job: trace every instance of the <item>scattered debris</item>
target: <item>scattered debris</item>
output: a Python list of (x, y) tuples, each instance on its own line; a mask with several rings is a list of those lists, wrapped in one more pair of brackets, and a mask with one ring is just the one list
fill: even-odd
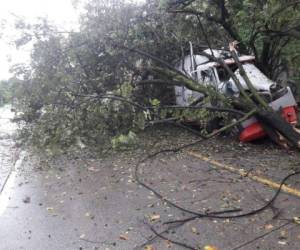
[(129, 239), (127, 235), (123, 235), (123, 234), (118, 237), (122, 240), (128, 240)]
[(216, 247), (211, 245), (206, 245), (205, 247), (204, 245), (204, 250), (220, 250)]
[(24, 203), (30, 203), (31, 202), (31, 198), (28, 196), (26, 196), (23, 200)]
[(300, 224), (300, 217), (294, 217), (293, 219), (295, 223)]
[(144, 250), (155, 250), (155, 248), (151, 245), (146, 245), (144, 248)]
[(154, 215), (150, 215), (150, 221), (152, 222), (156, 221), (160, 219), (160, 215), (158, 214), (152, 214)]
[(194, 227), (191, 228), (192, 233), (197, 234), (198, 234), (198, 232), (196, 228)]

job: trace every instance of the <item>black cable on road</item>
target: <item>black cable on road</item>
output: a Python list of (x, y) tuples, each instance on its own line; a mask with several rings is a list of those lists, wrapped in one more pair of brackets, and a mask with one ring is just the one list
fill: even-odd
[(139, 173), (140, 168), (141, 164), (146, 162), (148, 160), (152, 159), (161, 154), (166, 153), (170, 153), (170, 152), (174, 153), (178, 152), (183, 149), (199, 143), (205, 140), (206, 138), (202, 139), (197, 141), (189, 144), (187, 144), (175, 149), (168, 149), (162, 150), (148, 156), (144, 159), (138, 162), (135, 168), (135, 178), (137, 182), (142, 186), (155, 194), (158, 198), (167, 203), (171, 206), (176, 208), (182, 211), (193, 215), (197, 217), (203, 217), (219, 219), (225, 219), (238, 218), (250, 216), (261, 212), (268, 208), (277, 198), (281, 191), (282, 186), (284, 185), (287, 180), (293, 176), (300, 174), (300, 171), (295, 172), (288, 175), (282, 180), (279, 187), (273, 196), (266, 204), (259, 208), (253, 210), (249, 212), (239, 214), (231, 215), (219, 215), (225, 213), (231, 213), (236, 212), (236, 209), (232, 210), (226, 210), (222, 212), (217, 212), (217, 214), (214, 212), (206, 213), (202, 213), (184, 208), (167, 199), (161, 194), (156, 190), (141, 180)]
[[(146, 161), (154, 158), (159, 155), (163, 153), (174, 153), (178, 152), (183, 149), (196, 144), (205, 140), (207, 138), (203, 138), (197, 141), (190, 144), (187, 144), (175, 149), (165, 149), (150, 155), (145, 158), (137, 163), (135, 169), (135, 178), (138, 184), (142, 186), (152, 192), (160, 199), (165, 202), (169, 205), (179, 210), (194, 215), (190, 217), (182, 220), (170, 221), (163, 224), (171, 224), (176, 223), (181, 226), (184, 224), (197, 218), (203, 218), (226, 219), (231, 219), (251, 216), (262, 212), (271, 206), (275, 201), (279, 195), (281, 191), (282, 187), (292, 176), (299, 175), (300, 171), (295, 172), (290, 174), (283, 178), (281, 182), (279, 187), (273, 196), (266, 204), (259, 208), (245, 213), (229, 215), (224, 214), (240, 212), (242, 210), (240, 209), (225, 210), (223, 211), (206, 213), (202, 213), (184, 208), (167, 199), (161, 194), (156, 190), (141, 180), (139, 173), (140, 168), (141, 164), (146, 162)], [(158, 237), (162, 239), (166, 240), (176, 245), (183, 247), (187, 249), (196, 250), (194, 247), (185, 243), (173, 240), (163, 235), (164, 233), (168, 232), (170, 228), (166, 230), (159, 234), (154, 228), (149, 225), (150, 229), (156, 235), (151, 241)], [(257, 239), (255, 239), (245, 243), (246, 245), (250, 244)], [(258, 237), (258, 239), (264, 237), (270, 233), (268, 233)], [(243, 245), (236, 247), (235, 250), (239, 249), (245, 245)], [(289, 224), (287, 223), (279, 227), (281, 228)], [(280, 228), (276, 228), (277, 231)]]
[[(152, 192), (160, 199), (165, 202), (169, 205), (173, 207), (194, 216), (186, 219), (174, 221), (175, 223), (179, 223), (182, 225), (187, 222), (197, 218), (203, 218), (226, 219), (231, 219), (245, 217), (257, 214), (265, 210), (271, 206), (275, 201), (279, 195), (283, 186), (287, 180), (293, 176), (300, 174), (300, 171), (295, 172), (288, 175), (282, 180), (279, 187), (273, 196), (269, 201), (259, 208), (248, 212), (244, 213), (229, 215), (224, 215), (230, 213), (235, 213), (241, 211), (240, 208), (238, 211), (235, 209), (216, 212), (202, 213), (195, 211), (182, 207), (167, 199), (158, 191), (143, 181), (140, 177), (140, 169), (142, 164), (154, 158), (159, 155), (166, 153), (176, 153), (186, 148), (196, 145), (205, 141), (213, 137), (230, 128), (235, 126), (255, 113), (255, 110), (252, 110), (239, 120), (210, 134), (205, 137), (188, 144), (175, 148), (161, 150), (149, 155), (143, 159), (140, 160), (135, 166), (134, 176), (137, 183)], [(155, 235), (158, 237), (168, 239), (165, 236), (159, 234)], [(191, 246), (187, 246), (188, 249), (193, 249)], [(173, 222), (169, 222), (165, 224), (171, 224)], [(177, 244), (177, 241), (172, 243)]]
[[(244, 248), (244, 247), (249, 245), (255, 242), (256, 241), (261, 239), (271, 234), (272, 233), (281, 229), (292, 223), (292, 221), (289, 221), (275, 228), (270, 231), (258, 236), (258, 237), (255, 238), (238, 246), (233, 248), (232, 250), (236, 250)], [(295, 225), (298, 226), (300, 225)]]

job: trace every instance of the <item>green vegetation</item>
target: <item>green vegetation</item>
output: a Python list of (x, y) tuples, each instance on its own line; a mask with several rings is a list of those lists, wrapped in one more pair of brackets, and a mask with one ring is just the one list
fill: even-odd
[[(170, 82), (185, 81), (188, 86), (188, 80), (167, 71), (174, 62), (188, 52), (190, 40), (195, 46), (195, 52), (200, 51), (209, 44), (214, 48), (228, 47), (228, 41), (239, 40), (241, 52), (252, 53), (256, 55), (258, 67), (270, 77), (276, 80), (284, 70), (292, 78), (299, 79), (299, 19), (300, 15), (299, 4), (280, 0), (256, 1), (252, 0), (232, 1), (149, 0), (144, 4), (125, 3), (121, 0), (88, 0), (80, 20), (80, 32), (63, 33), (44, 20), (35, 25), (30, 25), (20, 19), (16, 26), (22, 34), (16, 42), (17, 47), (30, 42), (34, 43), (30, 65), (17, 65), (12, 69), (19, 81), (15, 89), (16, 107), (20, 114), (19, 120), (27, 122), (23, 132), (37, 145), (52, 148), (54, 144), (66, 147), (77, 142), (79, 137), (84, 144), (103, 144), (110, 141), (116, 149), (119, 144), (131, 144), (136, 141), (135, 132), (146, 127), (155, 119), (163, 119), (170, 116), (177, 117), (187, 116), (184, 112), (195, 112), (200, 119), (206, 119), (211, 115), (203, 111), (183, 111), (161, 110), (160, 106), (172, 103), (174, 96)], [(217, 101), (218, 106), (231, 107), (230, 100)], [(142, 81), (153, 79), (160, 79), (162, 83), (141, 84)], [(216, 98), (217, 94), (210, 94), (205, 100), (209, 102)], [(227, 114), (218, 114), (214, 116), (227, 118)], [(215, 90), (204, 90), (211, 93)]]
[(13, 85), (11, 81), (0, 81), (0, 106), (1, 106), (5, 104), (10, 103), (12, 101), (13, 89)]

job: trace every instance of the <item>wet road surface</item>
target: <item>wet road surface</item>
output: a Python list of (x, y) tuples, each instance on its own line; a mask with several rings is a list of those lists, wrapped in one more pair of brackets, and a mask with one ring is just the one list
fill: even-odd
[[(158, 232), (166, 228), (162, 222), (190, 217), (189, 215), (167, 205), (147, 190), (136, 183), (133, 177), (134, 167), (139, 157), (133, 155), (123, 154), (112, 155), (105, 158), (96, 158), (78, 154), (61, 156), (53, 160), (14, 148), (11, 128), (10, 132), (1, 131), (1, 160), (3, 164), (1, 170), (1, 185), (5, 184), (0, 197), (0, 249), (9, 250), (26, 249), (30, 250), (57, 249), (67, 250), (76, 249), (123, 250), (144, 249), (139, 247), (154, 235), (147, 224), (152, 225)], [(274, 190), (232, 173), (214, 170), (208, 164), (182, 154), (163, 156), (148, 162), (142, 166), (144, 180), (169, 199), (186, 208), (198, 211), (214, 211), (239, 207), (245, 212), (262, 206), (273, 194)], [(171, 230), (166, 236), (174, 240), (191, 245), (196, 249), (202, 249), (208, 245), (227, 250), (233, 249), (258, 236), (266, 233), (285, 223), (289, 219), (300, 215), (300, 199), (283, 193), (272, 208), (254, 216), (232, 220), (200, 219), (192, 221), (175, 230)], [(258, 249), (299, 249), (300, 241), (300, 230), (297, 224), (293, 223), (242, 248), (247, 250)], [(148, 244), (156, 250), (173, 249), (177, 250), (184, 249), (165, 240), (158, 239)], [(298, 178), (294, 178), (289, 183), (295, 187), (300, 188)]]

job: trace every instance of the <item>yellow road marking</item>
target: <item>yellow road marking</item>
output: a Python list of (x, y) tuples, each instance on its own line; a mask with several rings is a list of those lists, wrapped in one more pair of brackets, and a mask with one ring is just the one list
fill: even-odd
[[(280, 184), (268, 179), (253, 174), (246, 171), (245, 170), (236, 168), (236, 167), (221, 163), (211, 159), (196, 152), (192, 151), (187, 151), (187, 154), (191, 156), (195, 157), (201, 160), (209, 163), (213, 165), (218, 168), (224, 169), (229, 171), (240, 175), (246, 177), (246, 176), (255, 181), (266, 185), (272, 188), (277, 189), (280, 187)], [(282, 184), (281, 190), (287, 193), (291, 194), (295, 196), (300, 197), (300, 190), (295, 189), (289, 187), (284, 184), (283, 186)]]

